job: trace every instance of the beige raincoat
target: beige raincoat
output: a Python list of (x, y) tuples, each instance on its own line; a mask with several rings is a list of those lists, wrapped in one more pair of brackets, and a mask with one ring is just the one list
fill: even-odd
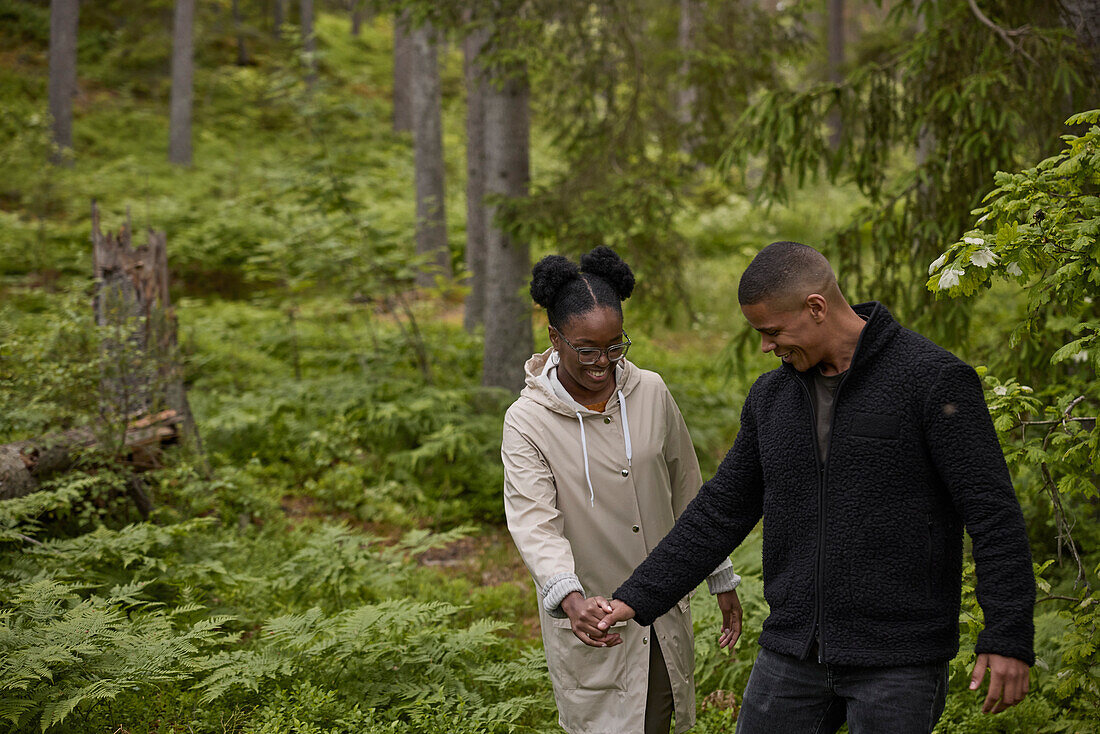
[[(672, 527), (701, 485), (699, 465), (684, 421), (661, 376), (621, 360), (616, 367), (616, 391), (600, 414), (575, 403), (557, 380), (550, 349), (526, 362), (526, 387), (504, 417), (502, 456), (505, 472), (504, 499), (509, 530), (537, 588), (543, 640), (562, 728), (573, 734), (626, 734), (644, 731), (651, 633), (656, 632), (667, 666), (674, 699), (677, 734), (691, 728), (695, 719), (692, 622), (688, 597), (647, 629), (631, 621), (615, 626), (624, 643), (610, 648), (587, 647), (574, 635), (559, 603), (572, 590), (608, 598)], [(725, 591), (739, 581), (727, 561), (712, 575), (712, 590)]]

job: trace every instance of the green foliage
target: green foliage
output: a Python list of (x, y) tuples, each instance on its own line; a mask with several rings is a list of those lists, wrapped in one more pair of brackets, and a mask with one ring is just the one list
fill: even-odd
[(206, 617), (190, 624), (181, 621), (200, 609), (195, 605), (183, 605), (164, 612), (139, 599), (141, 584), (135, 583), (113, 589), (109, 596), (81, 598), (77, 588), (47, 578), (6, 589), (0, 607), (0, 716), (19, 730), (37, 722), (43, 732), (69, 718), (75, 711), (88, 705), (193, 677), (199, 655), (223, 640), (219, 630), (226, 617)]
[[(994, 357), (995, 370), (1008, 378), (985, 374), (990, 411), (1027, 511), (1033, 549), (1042, 551), (1036, 569), (1037, 586), (1046, 594), (1040, 603), (1060, 605), (1055, 619), (1037, 625), (1040, 654), (1037, 690), (1014, 716), (1024, 731), (1067, 732), (1098, 724), (1100, 657), (1097, 634), (1100, 572), (1089, 559), (1099, 541), (1095, 505), (1100, 467), (1100, 433), (1095, 416), (1100, 400), (1096, 381), (1100, 360), (1091, 300), (1099, 294), (1097, 233), (1100, 223), (1097, 195), (1100, 179), (1100, 112), (1092, 111), (1073, 116), (1067, 124), (1090, 124), (1083, 135), (1065, 135), (1066, 150), (1020, 173), (996, 173), (996, 187), (973, 213), (980, 216), (974, 226), (930, 265), (927, 288), (942, 295), (971, 295), (990, 288), (995, 275), (1020, 287), (1026, 309), (1018, 319), (1000, 323), (998, 337), (1021, 351)], [(959, 730), (989, 732), (976, 721)], [(1072, 561), (1071, 569), (1059, 568), (1067, 555)], [(973, 625), (968, 625), (971, 640), (977, 636)], [(978, 616), (973, 601), (970, 614)], [(1022, 382), (1036, 380), (1034, 388)]]
[[(603, 243), (621, 251), (639, 275), (639, 294), (657, 307), (650, 320), (667, 319), (686, 310), (693, 318), (698, 304), (683, 275), (692, 248), (678, 214), (693, 203), (708, 210), (706, 178), (697, 167), (713, 162), (719, 153), (715, 143), (758, 89), (778, 83), (783, 64), (804, 45), (797, 7), (774, 16), (750, 3), (698, 3), (691, 49), (678, 48), (679, 5), (633, 0), (622, 4), (554, 3), (540, 10), (557, 21), (545, 24), (525, 55), (530, 66), (536, 106), (561, 154), (553, 169), (534, 183), (530, 197), (503, 214), (520, 235), (554, 252), (580, 253)], [(693, 99), (681, 112), (673, 101), (689, 85)]]
[[(248, 462), (245, 474), (277, 474), (298, 485), (305, 496), (317, 499), (323, 509), (365, 520), (379, 518), (379, 512), (401, 521), (403, 513), (394, 504), (430, 503), (421, 514), (445, 526), (467, 519), (498, 519), (502, 513), (499, 496), (503, 480), (498, 461), (501, 415), (510, 398), (497, 391), (475, 387), (453, 388), (428, 388), (411, 381), (371, 381), (344, 378), (320, 380), (295, 388), (284, 385), (220, 404), (221, 413), (206, 422), (206, 436), (226, 463)], [(197, 403), (197, 410), (207, 410), (205, 405)]]
[[(154, 695), (169, 702), (169, 719), (211, 732), (226, 715), (239, 719), (238, 731), (272, 731), (297, 719), (309, 731), (416, 731), (420, 722), (455, 723), (456, 731), (493, 732), (523, 729), (546, 714), (545, 675), (539, 650), (515, 652), (502, 633), (508, 625), (482, 617), (460, 624), (460, 607), (442, 600), (409, 598), (421, 587), (438, 598), (442, 586), (416, 580), (427, 572), (410, 560), (430, 549), (457, 539), (460, 533), (434, 535), (415, 530), (393, 545), (345, 527), (325, 525), (288, 532), (284, 527), (245, 536), (205, 518), (161, 527), (146, 523), (39, 541), (42, 513), (73, 502), (73, 483), (58, 492), (45, 491), (2, 505), (5, 549), (0, 556), (0, 660), (0, 712), (16, 731), (84, 729), (125, 720), (128, 729), (153, 725), (143, 701)], [(308, 716), (310, 701), (320, 707), (317, 716)]]
[[(695, 639), (695, 681), (698, 698), (704, 698), (715, 691), (733, 692), (739, 704), (749, 677), (758, 648), (758, 641), (761, 625), (769, 612), (763, 593), (759, 531), (755, 531), (735, 552), (731, 559), (742, 581), (737, 590), (743, 609), (742, 635), (731, 653), (718, 647), (717, 641), (722, 623), (722, 616), (715, 599), (706, 593), (706, 586), (701, 586), (691, 601)], [(719, 726), (716, 731), (724, 730)]]
[(97, 336), (89, 300), (82, 290), (73, 289), (50, 303), (42, 302), (18, 309), (10, 302), (0, 305), (0, 440), (4, 441), (66, 429), (85, 423), (88, 417), (96, 413), (95, 390), (100, 374)]
[(1100, 195), (1100, 110), (1073, 115), (1067, 125), (1090, 125), (1083, 135), (1065, 135), (1065, 150), (1020, 173), (996, 173), (996, 187), (974, 213), (980, 215), (977, 224), (930, 266), (929, 290), (945, 291), (953, 296), (970, 295), (990, 286), (995, 275), (1022, 286), (1025, 291), (1027, 315), (1012, 332), (1010, 346), (1019, 347), (1031, 342), (1024, 365), (1028, 375), (1051, 366), (1059, 379), (1086, 378), (1100, 370), (1100, 346), (1096, 340), (1100, 325), (1094, 317), (1093, 299), (1100, 298)]
[[(824, 248), (837, 268), (846, 294), (857, 300), (882, 299), (908, 324), (948, 345), (964, 341), (967, 310), (939, 306), (917, 285), (923, 263), (931, 260), (955, 234), (968, 228), (970, 215), (995, 170), (1017, 167), (1047, 146), (1055, 131), (1051, 111), (1087, 100), (1090, 89), (1088, 60), (1063, 26), (1055, 5), (1006, 0), (993, 3), (994, 22), (1019, 31), (1003, 39), (982, 22), (968, 1), (920, 2), (895, 3), (877, 50), (850, 69), (843, 83), (807, 83), (803, 74), (767, 91), (745, 112), (722, 166), (736, 162), (742, 171), (755, 171), (755, 164), (762, 166), (760, 189), (765, 198), (784, 197), (795, 185), (815, 176), (855, 183), (866, 197), (866, 206), (845, 226), (827, 236)], [(842, 122), (838, 131), (825, 123), (833, 113)]]

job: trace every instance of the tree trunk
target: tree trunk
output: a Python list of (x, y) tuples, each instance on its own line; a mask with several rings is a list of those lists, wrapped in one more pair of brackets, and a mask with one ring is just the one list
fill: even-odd
[(173, 44), (171, 68), (170, 121), (169, 162), (187, 166), (192, 164), (192, 136), (191, 132), (193, 85), (193, 26), (195, 6), (195, 0), (176, 0), (173, 33)]
[(240, 0), (232, 0), (232, 12), (237, 44), (237, 66), (247, 66), (250, 62), (245, 39), (241, 12), (240, 7)]
[(467, 135), (466, 238), (466, 267), (469, 273), (469, 293), (466, 298), (464, 316), (464, 328), (470, 333), (485, 322), (486, 259), (486, 224), (483, 198), (485, 187), (485, 154), (484, 99), (486, 92), (485, 68), (477, 59), (489, 36), (488, 29), (477, 29), (464, 38), (464, 70), (467, 94), (467, 108), (466, 131)]
[(431, 25), (426, 22), (412, 32), (413, 57), (412, 98), (416, 201), (416, 250), (418, 255), (426, 258), (426, 264), (418, 273), (416, 281), (420, 287), (432, 287), (438, 274), (448, 279), (452, 275), (446, 227), (440, 83), (436, 47), (437, 36)]
[(287, 11), (286, 0), (274, 0), (272, 14), (272, 34), (275, 39), (281, 39), (282, 30), (282, 26), (286, 19)]
[(361, 33), (361, 28), (364, 22), (369, 23), (373, 20), (373, 12), (364, 7), (364, 0), (349, 0), (351, 7), (351, 33), (353, 37), (359, 37)]
[(393, 115), (394, 132), (410, 132), (413, 127), (413, 120), (411, 90), (414, 57), (415, 55), (409, 30), (409, 17), (407, 12), (394, 17), (394, 67)]
[(57, 149), (52, 158), (54, 163), (62, 163), (70, 160), (64, 151), (71, 151), (73, 146), (72, 128), (73, 112), (73, 99), (76, 93), (76, 58), (79, 8), (79, 0), (50, 0), (50, 27), (48, 105), (52, 121), (53, 139)]
[(118, 454), (125, 444), (127, 425), (136, 417), (170, 409), (182, 418), (184, 435), (201, 451), (201, 444), (186, 395), (179, 365), (175, 317), (170, 302), (165, 233), (150, 230), (148, 245), (132, 248), (130, 227), (128, 221), (117, 236), (100, 232), (98, 208), (92, 203), (92, 236), (95, 285), (94, 306), (96, 322), (102, 333), (103, 367), (100, 407), (104, 436), (99, 443), (109, 452), (112, 445)]
[[(828, 53), (827, 66), (830, 81), (839, 85), (843, 80), (845, 9), (843, 0), (828, 0), (827, 25), (827, 39)], [(831, 129), (830, 144), (834, 149), (839, 146), (842, 132), (842, 122), (839, 110), (834, 109), (829, 116), (829, 125)]]
[[(926, 126), (922, 126), (917, 135), (915, 158), (918, 170), (924, 167), (935, 148), (935, 137)], [(917, 12), (915, 30), (918, 35), (927, 32), (927, 17), (926, 12)], [(927, 181), (922, 181), (918, 186), (918, 194), (923, 197), (927, 197), (930, 193)], [(934, 8), (935, 0), (925, 7)]]
[(316, 42), (314, 31), (314, 5), (313, 0), (300, 0), (299, 10), (300, 14), (300, 24), (303, 49), (307, 66), (306, 81), (308, 86), (312, 87), (316, 82), (317, 75)]
[(1084, 51), (1088, 54), (1094, 70), (1093, 83), (1086, 86), (1095, 92), (1100, 72), (1100, 0), (1061, 0), (1060, 5), (1062, 17), (1066, 25), (1074, 31)]
[(691, 128), (694, 117), (694, 110), (697, 98), (697, 90), (690, 80), (691, 65), (690, 56), (694, 49), (693, 37), (697, 20), (700, 14), (699, 0), (680, 0), (680, 14), (678, 36), (678, 47), (681, 58), (679, 70), (679, 88), (677, 96), (677, 116), (683, 130), (682, 149), (689, 154), (693, 148)]
[[(525, 292), (530, 273), (529, 246), (503, 230), (496, 219), (497, 206), (485, 206), (487, 266), (483, 384), (508, 388), (517, 394), (524, 384), (523, 364), (533, 351), (530, 300)], [(529, 93), (525, 67), (507, 69), (492, 69), (484, 97), (485, 135), (485, 194), (514, 198), (525, 197), (528, 192), (529, 170)]]

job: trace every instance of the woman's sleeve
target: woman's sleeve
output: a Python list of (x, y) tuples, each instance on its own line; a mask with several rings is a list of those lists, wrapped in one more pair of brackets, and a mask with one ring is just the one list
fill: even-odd
[(528, 437), (506, 417), (501, 452), (504, 469), (504, 504), (508, 527), (515, 544), (537, 587), (544, 608), (550, 616), (561, 618), (566, 616), (560, 605), (565, 596), (574, 591), (584, 594), (584, 590), (575, 572), (574, 558), (569, 541), (564, 537), (562, 516), (557, 506), (554, 477), (541, 452)]
[[(664, 451), (665, 462), (668, 467), (671, 485), (674, 517), (678, 518), (697, 493), (702, 483), (700, 467), (688, 429), (681, 412), (666, 386), (664, 392), (666, 403), (666, 437)], [(726, 557), (707, 578), (708, 589), (712, 595), (727, 592), (736, 588), (742, 579), (734, 572), (731, 561)]]

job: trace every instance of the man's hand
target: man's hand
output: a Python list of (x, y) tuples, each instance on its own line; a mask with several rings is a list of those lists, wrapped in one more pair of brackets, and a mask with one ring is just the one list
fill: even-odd
[(723, 617), (719, 644), (720, 648), (728, 648), (732, 651), (734, 645), (741, 635), (743, 611), (737, 592), (733, 589), (716, 595), (717, 601)]
[(604, 597), (597, 596), (586, 599), (578, 592), (572, 592), (563, 599), (561, 605), (571, 622), (572, 630), (575, 636), (587, 645), (595, 647), (609, 647), (622, 643), (619, 633), (605, 633), (606, 627), (598, 628), (597, 623), (606, 618), (606, 614), (612, 611), (612, 607)]
[(990, 653), (978, 654), (971, 677), (970, 690), (978, 690), (985, 676), (986, 668), (991, 672), (988, 692), (982, 707), (983, 713), (998, 713), (1020, 702), (1029, 690), (1029, 666), (1021, 660)]
[(621, 600), (613, 599), (610, 605), (610, 611), (597, 625), (600, 630), (606, 630), (616, 623), (634, 618), (635, 614), (634, 609)]

